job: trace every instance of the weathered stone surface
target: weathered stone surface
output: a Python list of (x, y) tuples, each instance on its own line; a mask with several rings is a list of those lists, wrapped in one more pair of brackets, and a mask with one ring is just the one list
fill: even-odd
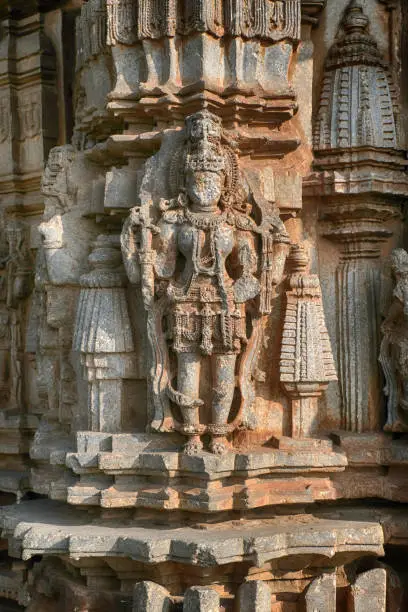
[(250, 581), (240, 586), (237, 593), (238, 605), (237, 609), (241, 612), (247, 611), (250, 612), (261, 612), (264, 610), (268, 610), (271, 608), (272, 598), (271, 590), (265, 582), (259, 581)]
[(305, 598), (306, 600), (306, 612), (336, 612), (336, 573), (326, 574), (314, 580), (310, 585), (307, 590)]
[(408, 542), (408, 440), (406, 429), (406, 234), (403, 214), (408, 191), (406, 150), (408, 15), (404, 2), (389, 0), (71, 0), (64, 2), (7, 0), (0, 8), (0, 501), (1, 543), (0, 594), (35, 610), (105, 612), (116, 610), (261, 610), (286, 612), (404, 608), (406, 579), (402, 558)]
[(386, 581), (387, 577), (385, 569), (379, 568), (367, 571), (358, 576), (351, 588), (351, 610), (354, 612), (362, 612), (366, 610), (371, 610), (374, 612), (385, 612), (386, 608)]
[(133, 612), (168, 612), (171, 608), (171, 600), (168, 591), (159, 585), (149, 581), (145, 581), (136, 584), (133, 590)]
[(88, 524), (87, 516), (62, 504), (44, 499), (34, 502), (24, 502), (11, 509), (3, 508), (1, 519), (4, 536), (11, 538), (13, 548), (27, 560), (34, 555), (52, 551), (71, 556), (95, 556), (113, 553), (118, 556), (129, 556), (144, 563), (157, 563), (169, 560), (210, 566), (244, 560), (252, 560), (258, 566), (269, 560), (296, 554), (323, 556), (329, 559), (337, 553), (346, 553), (359, 548), (365, 555), (382, 553), (383, 530), (378, 523), (335, 521), (316, 519), (311, 515), (272, 518), (264, 524), (245, 522), (241, 529), (228, 526), (202, 531), (187, 527), (176, 531), (124, 525), (107, 530), (105, 521), (101, 520)]
[(218, 593), (214, 589), (207, 587), (191, 587), (186, 592), (184, 596), (183, 608), (183, 612), (218, 612), (220, 608), (220, 598)]

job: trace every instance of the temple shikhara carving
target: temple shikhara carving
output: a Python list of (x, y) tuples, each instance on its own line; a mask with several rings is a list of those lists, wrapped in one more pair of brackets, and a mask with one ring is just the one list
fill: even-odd
[(0, 612), (403, 612), (408, 610), (408, 260), (408, 2), (400, 0), (0, 0)]

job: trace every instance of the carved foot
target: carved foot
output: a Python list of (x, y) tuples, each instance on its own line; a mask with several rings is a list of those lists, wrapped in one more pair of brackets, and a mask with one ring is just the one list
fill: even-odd
[(406, 432), (408, 431), (408, 427), (406, 423), (399, 419), (397, 419), (394, 423), (392, 427), (392, 431), (395, 432)]
[(199, 436), (193, 436), (195, 437), (191, 437), (185, 445), (183, 450), (184, 454), (190, 455), (195, 455), (201, 452), (203, 448), (203, 444)]
[(383, 429), (385, 432), (398, 433), (404, 433), (408, 431), (408, 427), (405, 423), (398, 419), (393, 423), (389, 424), (389, 423), (385, 425)]
[(220, 455), (220, 456), (225, 454), (231, 447), (229, 443), (225, 437), (223, 436), (215, 436), (211, 438), (210, 446), (210, 450), (213, 454)]

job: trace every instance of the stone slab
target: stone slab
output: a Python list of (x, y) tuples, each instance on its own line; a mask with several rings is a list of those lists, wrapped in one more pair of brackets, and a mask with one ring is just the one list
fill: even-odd
[(67, 555), (73, 558), (106, 556), (115, 557), (128, 557), (147, 564), (170, 561), (207, 567), (245, 561), (260, 566), (266, 562), (293, 555), (311, 555), (329, 562), (339, 553), (346, 554), (383, 555), (383, 532), (380, 523), (342, 521), (321, 519), (310, 515), (296, 515), (266, 520), (230, 522), (205, 530), (179, 526), (170, 529), (152, 525), (148, 527), (95, 518), (91, 523), (88, 514), (49, 500), (34, 500), (1, 509), (0, 521), (3, 531), (3, 537), (8, 539), (10, 553), (26, 560), (36, 555)]

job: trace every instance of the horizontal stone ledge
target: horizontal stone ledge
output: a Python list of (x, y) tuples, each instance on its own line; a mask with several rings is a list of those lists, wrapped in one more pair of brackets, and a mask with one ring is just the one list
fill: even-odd
[(408, 466), (408, 436), (401, 439), (393, 439), (392, 434), (380, 433), (360, 433), (334, 432), (332, 435), (333, 442), (346, 454), (348, 461), (349, 467), (399, 466)]
[(201, 481), (202, 487), (197, 482), (189, 485), (181, 484), (176, 480), (162, 483), (151, 483), (146, 478), (144, 484), (140, 478), (122, 477), (118, 476), (115, 483), (109, 486), (103, 483), (91, 482), (98, 478), (87, 477), (68, 489), (67, 502), (73, 505), (99, 505), (105, 508), (148, 508), (158, 510), (181, 510), (195, 512), (213, 512), (231, 510), (243, 510), (273, 505), (292, 504), (311, 504), (317, 501), (337, 500), (336, 490), (329, 478), (324, 476), (310, 477), (272, 478), (250, 479), (239, 484), (235, 482)]
[(108, 556), (129, 558), (147, 564), (170, 561), (204, 567), (208, 567), (230, 563), (249, 562), (259, 567), (267, 562), (294, 555), (305, 555), (328, 565), (338, 556), (344, 560), (344, 556), (383, 555), (383, 531), (380, 523), (361, 521), (345, 521), (319, 518), (312, 515), (297, 515), (252, 521), (232, 521), (203, 530), (191, 527), (163, 528), (159, 525), (146, 527), (112, 520), (94, 519), (91, 523), (89, 515), (60, 503), (47, 500), (36, 500), (2, 508), (0, 516), (0, 524), (3, 530), (2, 537), (9, 539), (9, 553), (27, 560), (36, 555), (67, 555), (73, 558)]
[(215, 479), (224, 478), (228, 476), (253, 476), (278, 472), (323, 472), (343, 470), (348, 464), (345, 454), (336, 449), (329, 440), (304, 440), (298, 449), (294, 441), (291, 448), (282, 448), (260, 447), (250, 452), (243, 452), (238, 449), (219, 457), (207, 452), (192, 456), (182, 453), (166, 435), (162, 441), (160, 435), (132, 434), (94, 434), (90, 432), (81, 432), (77, 438), (77, 452), (67, 452), (66, 465), (78, 474), (90, 472), (102, 472), (107, 474), (166, 475), (174, 477), (185, 477), (191, 474), (194, 478)]

